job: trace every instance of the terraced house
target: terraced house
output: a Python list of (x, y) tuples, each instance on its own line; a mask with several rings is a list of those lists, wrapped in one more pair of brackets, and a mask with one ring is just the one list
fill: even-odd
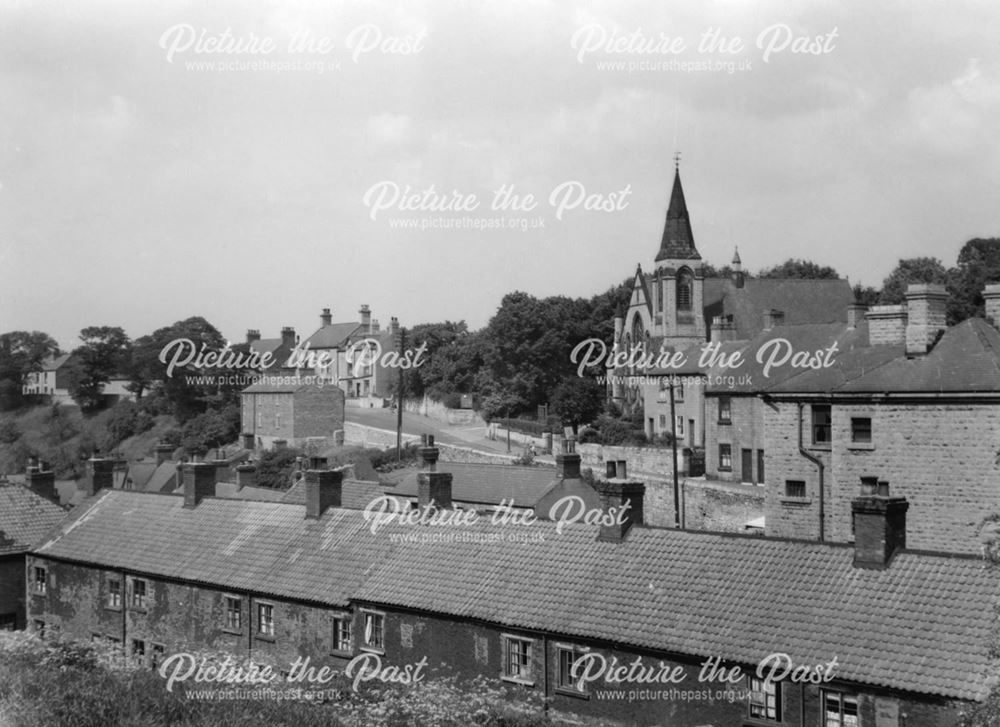
[[(390, 522), (374, 528), (362, 511), (341, 508), (342, 482), (340, 471), (310, 470), (305, 479), (305, 505), (212, 498), (210, 465), (190, 464), (183, 496), (101, 490), (31, 551), (28, 564), (32, 582), (46, 582), (46, 590), (29, 594), (29, 616), (36, 627), (118, 642), (136, 659), (154, 662), (169, 652), (206, 647), (249, 656), (286, 668), (298, 656), (310, 656), (313, 664), (340, 666), (362, 652), (399, 666), (426, 661), (435, 674), (483, 675), (505, 686), (514, 699), (531, 693), (549, 696), (555, 710), (616, 718), (630, 725), (951, 725), (959, 709), (987, 695), (993, 624), (1000, 584), (979, 558), (907, 550), (907, 524), (919, 506), (876, 489), (853, 498), (854, 544), (688, 532), (643, 524), (643, 484), (618, 478), (597, 483), (603, 510), (624, 515), (599, 524), (567, 523), (502, 524), (485, 517), (460, 528)], [(452, 474), (432, 468), (435, 452), (424, 449), (427, 466), (419, 481), (419, 504), (451, 503)], [(805, 666), (819, 683), (768, 678), (756, 669), (764, 664)], [(708, 678), (714, 665), (742, 670), (726, 682)], [(559, 454), (562, 468), (578, 466), (578, 454)]]

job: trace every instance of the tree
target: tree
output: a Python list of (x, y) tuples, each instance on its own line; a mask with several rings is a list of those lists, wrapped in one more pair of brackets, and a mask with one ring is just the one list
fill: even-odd
[[(464, 321), (453, 322), (447, 320), (441, 323), (418, 324), (407, 331), (405, 343), (407, 349), (416, 349), (423, 345), (426, 349), (423, 366), (403, 371), (405, 394), (410, 397), (419, 397), (429, 390), (442, 383), (448, 378), (447, 363), (453, 357), (456, 348), (455, 344), (459, 339), (468, 335), (468, 327)], [(453, 393), (450, 387), (445, 386), (443, 391), (438, 391), (438, 398), (447, 393)]]
[(238, 438), (241, 422), (239, 405), (231, 404), (219, 409), (211, 409), (188, 420), (184, 425), (181, 436), (181, 445), (188, 454), (201, 456), (210, 450), (230, 443)]
[(893, 305), (905, 302), (905, 293), (909, 284), (947, 284), (949, 280), (949, 273), (939, 259), (932, 257), (916, 257), (918, 258), (901, 259), (891, 273), (884, 279), (882, 289), (879, 298), (879, 304)]
[(856, 284), (853, 289), (855, 303), (869, 307), (878, 304), (881, 291), (871, 286), (864, 286), (860, 284)]
[(554, 410), (564, 425), (572, 426), (573, 432), (577, 433), (579, 425), (591, 422), (601, 413), (606, 395), (605, 388), (597, 384), (593, 378), (583, 378), (574, 376), (563, 380), (555, 389), (550, 400)]
[(971, 317), (984, 315), (984, 303), (982, 292), (985, 284), (1000, 282), (1000, 238), (975, 238), (966, 242), (958, 254), (956, 267), (951, 270), (950, 281), (951, 300), (948, 311), (948, 323), (952, 325)]
[(23, 402), (22, 387), (26, 382), (28, 374), (39, 369), (44, 359), (50, 356), (59, 354), (59, 344), (48, 334), (38, 331), (13, 331), (0, 335), (0, 410), (8, 410), (18, 407)]
[(839, 279), (839, 275), (836, 270), (831, 267), (819, 265), (811, 261), (790, 258), (784, 262), (776, 266), (762, 270), (758, 274), (758, 278), (785, 278), (808, 279)]
[(101, 405), (104, 385), (113, 377), (126, 370), (129, 361), (131, 349), (131, 341), (122, 328), (102, 326), (82, 328), (80, 335), (83, 345), (74, 350), (69, 369), (69, 392), (83, 410), (95, 409)]

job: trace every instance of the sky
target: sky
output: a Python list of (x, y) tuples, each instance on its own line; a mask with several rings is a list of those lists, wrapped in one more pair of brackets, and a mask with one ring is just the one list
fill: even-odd
[(544, 2), (144, 2), (0, 0), (0, 330), (46, 330), (67, 350), (85, 325), (121, 326), (134, 338), (190, 316), (202, 315), (234, 342), (252, 327), (273, 338), (287, 325), (308, 336), (328, 306), (335, 321), (357, 320), (361, 303), (384, 325), (464, 319), (473, 330), (486, 324), (506, 292), (588, 297), (654, 266), (677, 155), (697, 246), (706, 261), (723, 266), (736, 248), (751, 272), (795, 256), (832, 266), (853, 283), (878, 286), (900, 258), (934, 255), (950, 267), (965, 240), (1000, 235), (1000, 14), (987, 2)]

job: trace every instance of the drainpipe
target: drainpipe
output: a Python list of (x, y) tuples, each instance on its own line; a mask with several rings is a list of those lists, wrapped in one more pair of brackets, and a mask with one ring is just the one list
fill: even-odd
[(819, 513), (819, 542), (825, 541), (825, 532), (824, 523), (825, 519), (824, 506), (824, 466), (822, 461), (817, 457), (809, 453), (803, 446), (803, 436), (802, 432), (803, 424), (803, 405), (800, 401), (798, 404), (798, 447), (800, 454), (815, 464), (818, 470), (819, 486), (819, 499), (818, 503)]
[(550, 691), (549, 684), (549, 644), (547, 634), (542, 634), (543, 656), (543, 714), (548, 714), (549, 708), (549, 695)]

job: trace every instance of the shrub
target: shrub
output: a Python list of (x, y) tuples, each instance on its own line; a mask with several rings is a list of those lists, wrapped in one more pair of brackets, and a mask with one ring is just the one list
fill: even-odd
[(289, 489), (291, 485), (291, 475), (296, 463), (296, 459), (303, 454), (296, 448), (287, 447), (282, 449), (267, 451), (262, 454), (258, 462), (256, 482), (258, 486), (284, 490)]
[(21, 433), (15, 422), (10, 419), (0, 420), (0, 443), (5, 444), (12, 444), (20, 438)]

